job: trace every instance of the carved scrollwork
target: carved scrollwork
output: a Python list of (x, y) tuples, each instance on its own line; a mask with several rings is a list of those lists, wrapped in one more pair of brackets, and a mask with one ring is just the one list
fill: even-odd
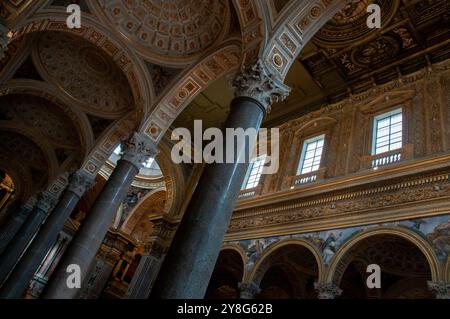
[(281, 79), (270, 71), (260, 59), (255, 64), (245, 68), (237, 75), (232, 84), (235, 89), (235, 97), (250, 97), (262, 103), (268, 113), (270, 110), (272, 103), (284, 100), (288, 95), (290, 93), (291, 89), (283, 83)]
[(146, 161), (150, 158), (154, 158), (157, 154), (156, 144), (149, 138), (143, 134), (138, 133), (134, 133), (129, 140), (123, 143), (122, 144), (123, 153), (122, 154), (122, 160), (128, 161), (134, 165), (138, 168), (141, 168)]
[(68, 186), (68, 190), (74, 193), (81, 198), (87, 190), (94, 186), (95, 185), (95, 181), (94, 181), (92, 176), (87, 174), (85, 171), (80, 170), (72, 174), (70, 178), (70, 182)]

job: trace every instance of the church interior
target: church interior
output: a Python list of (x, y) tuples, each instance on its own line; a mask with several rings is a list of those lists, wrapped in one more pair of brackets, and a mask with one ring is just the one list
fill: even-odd
[[(0, 299), (450, 299), (450, 0), (1, 0), (0, 5)], [(267, 152), (246, 163), (173, 163), (172, 154), (177, 141), (172, 138), (176, 128), (185, 128), (194, 135), (197, 120), (201, 120), (202, 128), (231, 128), (278, 129), (279, 137)], [(367, 7), (379, 6), (381, 28), (369, 28)], [(70, 5), (80, 8), (81, 26), (69, 27)], [(279, 165), (275, 173), (264, 174), (264, 167), (277, 151)], [(370, 286), (373, 265), (378, 278)]]

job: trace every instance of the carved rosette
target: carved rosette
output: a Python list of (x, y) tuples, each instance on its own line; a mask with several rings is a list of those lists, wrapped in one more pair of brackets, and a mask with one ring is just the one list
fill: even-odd
[(239, 283), (238, 288), (239, 288), (240, 296), (241, 299), (254, 299), (256, 295), (260, 293), (261, 291), (260, 287), (255, 283), (253, 282), (251, 283)]
[(338, 286), (333, 283), (316, 283), (318, 282), (314, 283), (314, 287), (318, 294), (318, 299), (334, 299), (342, 294), (342, 290)]
[(258, 60), (255, 64), (245, 68), (237, 75), (232, 84), (235, 89), (235, 97), (250, 97), (262, 103), (268, 113), (270, 111), (272, 103), (282, 101), (287, 97), (291, 90), (288, 86), (285, 85), (281, 79), (267, 68), (261, 60)]
[(8, 30), (4, 25), (0, 23), (0, 60), (4, 58), (5, 57), (5, 53), (8, 47), (9, 40), (10, 40), (8, 36)]
[(68, 190), (74, 193), (79, 197), (81, 198), (87, 190), (94, 186), (95, 184), (94, 178), (90, 175), (83, 171), (79, 170), (71, 175), (70, 178), (70, 182), (68, 186)]
[(157, 154), (157, 148), (155, 143), (149, 138), (143, 134), (135, 132), (128, 141), (124, 142), (122, 146), (123, 154), (121, 159), (129, 162), (136, 166), (139, 170), (146, 161), (150, 158), (154, 158)]
[(428, 287), (431, 292), (435, 295), (436, 299), (450, 299), (450, 283), (442, 282), (444, 281), (436, 282), (428, 281)]
[(48, 212), (52, 210), (56, 205), (58, 201), (58, 199), (55, 195), (54, 193), (51, 193), (47, 191), (42, 191), (44, 192), (39, 193), (37, 197), (37, 201), (36, 206), (43, 211)]

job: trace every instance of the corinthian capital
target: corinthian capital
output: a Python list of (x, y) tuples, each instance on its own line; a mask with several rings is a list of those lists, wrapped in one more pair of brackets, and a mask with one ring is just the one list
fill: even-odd
[(245, 68), (236, 77), (233, 82), (233, 86), (235, 89), (235, 97), (251, 97), (263, 104), (267, 112), (270, 112), (270, 110), (272, 103), (277, 102), (286, 98), (290, 92), (290, 88), (284, 84), (282, 80), (278, 76), (273, 74), (264, 64), (260, 59), (255, 64)]
[(71, 175), (70, 178), (70, 182), (68, 186), (68, 190), (74, 193), (81, 198), (87, 190), (94, 186), (95, 184), (94, 178), (92, 176), (81, 170), (79, 170)]
[(4, 58), (6, 50), (7, 50), (8, 42), (9, 44), (8, 29), (0, 22), (0, 60)]
[(240, 282), (238, 285), (239, 290), (240, 294), (240, 299), (254, 299), (256, 295), (260, 293), (262, 291), (261, 290), (257, 284), (253, 282), (249, 283), (244, 283)]
[(122, 160), (128, 161), (134, 165), (138, 168), (141, 168), (146, 161), (150, 158), (154, 158), (157, 154), (157, 150), (156, 145), (149, 137), (141, 133), (137, 133), (135, 132), (128, 141), (124, 142), (122, 147), (123, 151)]
[(435, 294), (436, 299), (450, 299), (450, 283), (442, 282), (444, 281), (436, 282), (428, 281), (428, 287), (431, 292)]
[(342, 290), (338, 286), (333, 283), (316, 283), (318, 282), (314, 283), (314, 287), (318, 294), (318, 299), (334, 299), (342, 294)]
[(56, 206), (58, 199), (56, 195), (47, 191), (42, 191), (44, 192), (39, 193), (37, 197), (37, 201), (36, 206), (43, 211), (48, 212), (50, 211)]

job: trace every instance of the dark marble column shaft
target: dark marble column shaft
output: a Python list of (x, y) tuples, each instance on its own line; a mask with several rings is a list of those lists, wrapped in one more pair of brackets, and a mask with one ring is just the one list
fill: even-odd
[[(248, 160), (244, 160), (251, 145), (247, 139), (247, 143), (235, 143), (235, 163), (214, 163), (206, 166), (174, 238), (173, 242), (164, 260), (151, 293), (151, 298), (178, 299), (188, 299), (203, 298), (210, 280), (225, 234), (228, 228), (234, 206), (240, 191), (249, 165)], [(273, 101), (286, 96), (289, 90), (278, 78), (274, 78), (263, 62), (259, 61), (254, 65), (250, 66), (237, 76), (233, 83), (236, 97), (232, 102), (229, 115), (225, 124), (225, 128), (259, 129), (265, 113), (270, 107)]]
[[(208, 165), (205, 169), (190, 202), (185, 215), (176, 233), (172, 244), (162, 265), (151, 294), (155, 298), (181, 299), (190, 298), (203, 298), (205, 293), (226, 232), (230, 221), (235, 202), (238, 196), (248, 168), (248, 163), (238, 163), (216, 163)], [(228, 128), (259, 128), (264, 115), (264, 107), (256, 100), (249, 98), (238, 98), (232, 102), (230, 114), (224, 126)], [(245, 150), (236, 150), (235, 154), (245, 155)]]
[(32, 211), (36, 201), (34, 196), (34, 200), (30, 200), (26, 203), (20, 206), (16, 211), (11, 213), (7, 220), (2, 226), (0, 232), (0, 255), (3, 253), (11, 241), (22, 226)]
[(30, 281), (48, 252), (57, 240), (58, 235), (85, 191), (93, 185), (93, 178), (82, 171), (79, 171), (72, 175), (69, 185), (53, 211), (44, 224), (16, 266), (6, 282), (3, 285), (0, 291), (0, 298), (20, 298), (27, 288)]
[(57, 198), (52, 194), (46, 191), (42, 192), (44, 193), (39, 194), (37, 204), (25, 222), (13, 238), (8, 246), (0, 258), (0, 283), (4, 283), (5, 280), (18, 261), (24, 251), (37, 232), (47, 216), (49, 211), (51, 211), (56, 204)]
[[(43, 291), (43, 298), (48, 299), (71, 299), (76, 298), (79, 292), (83, 289), (84, 281), (87, 276), (91, 265), (116, 214), (118, 207), (123, 201), (134, 178), (139, 171), (139, 167), (151, 156), (155, 156), (155, 147), (148, 142), (146, 137), (135, 133), (124, 147), (124, 154), (114, 170), (94, 204), (83, 224), (70, 244), (66, 252), (54, 273), (50, 279), (48, 287)], [(67, 278), (70, 274), (66, 272), (67, 267), (74, 264), (81, 268), (81, 277), (82, 287), (70, 289), (66, 283)]]

